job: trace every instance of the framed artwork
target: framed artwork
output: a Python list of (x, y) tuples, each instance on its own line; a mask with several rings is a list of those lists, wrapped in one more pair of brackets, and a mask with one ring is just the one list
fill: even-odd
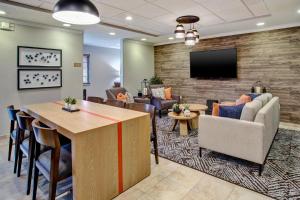
[(18, 46), (18, 58), (17, 63), (18, 61), (18, 67), (48, 67), (57, 68), (62, 66), (62, 51), (61, 49), (57, 49), (39, 48), (34, 47)]
[(18, 69), (18, 90), (32, 89), (51, 88), (57, 88), (62, 87), (62, 70), (60, 69)]

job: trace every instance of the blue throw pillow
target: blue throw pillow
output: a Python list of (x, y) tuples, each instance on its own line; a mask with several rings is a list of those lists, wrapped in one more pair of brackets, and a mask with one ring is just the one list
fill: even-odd
[(240, 105), (231, 106), (227, 106), (223, 105), (225, 106), (220, 105), (219, 110), (219, 115), (220, 117), (224, 117), (236, 119), (240, 119), (242, 111), (243, 108), (245, 104), (238, 104)]
[(262, 94), (254, 93), (248, 93), (250, 94), (246, 94), (251, 97), (251, 101), (255, 99), (257, 97), (261, 95)]

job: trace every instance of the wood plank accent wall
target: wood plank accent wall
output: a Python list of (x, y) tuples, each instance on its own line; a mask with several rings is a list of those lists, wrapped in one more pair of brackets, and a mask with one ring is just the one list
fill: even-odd
[[(249, 93), (253, 83), (260, 80), (268, 86), (268, 91), (280, 98), (281, 110), (281, 121), (296, 123), (300, 124), (300, 27), (245, 34), (200, 40), (200, 42), (192, 48), (190, 48), (181, 43), (157, 46), (155, 48), (155, 71), (158, 76), (162, 78), (165, 84), (172, 87), (174, 94), (183, 96), (183, 101), (189, 103), (206, 103), (206, 99), (217, 99), (223, 101), (234, 100), (244, 93)], [(192, 51), (199, 51), (217, 49), (233, 48), (237, 48), (238, 66), (238, 79), (226, 80), (203, 80), (190, 78), (190, 66), (189, 53)]]

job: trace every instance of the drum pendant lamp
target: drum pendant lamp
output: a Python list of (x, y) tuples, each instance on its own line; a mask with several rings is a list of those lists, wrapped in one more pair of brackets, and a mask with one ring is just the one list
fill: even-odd
[(98, 11), (94, 4), (88, 0), (59, 0), (54, 7), (52, 17), (57, 20), (65, 23), (81, 25), (87, 25), (96, 24), (100, 22), (99, 12)]

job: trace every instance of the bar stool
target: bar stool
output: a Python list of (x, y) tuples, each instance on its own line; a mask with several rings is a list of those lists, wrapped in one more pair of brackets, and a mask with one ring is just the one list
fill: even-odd
[[(20, 145), (18, 153), (18, 160), (17, 177), (21, 176), (20, 175), (22, 164), (23, 154), (28, 158), (28, 162), (27, 175), (28, 175), (27, 180), (27, 190), (26, 194), (29, 195), (30, 193), (31, 181), (32, 177), (32, 173), (34, 157), (34, 143), (35, 145), (34, 137), (31, 124), (34, 118), (30, 116), (23, 112), (17, 112), (16, 115), (19, 127), (19, 143)], [(26, 133), (29, 135), (26, 139), (25, 134)]]
[[(36, 196), (38, 181), (38, 176), (40, 171), (44, 177), (49, 181), (49, 200), (54, 200), (56, 195), (56, 191), (57, 183), (62, 180), (72, 176), (72, 160), (70, 150), (71, 152), (71, 145), (61, 146), (59, 138), (59, 135), (56, 130), (47, 127), (37, 120), (32, 121), (32, 125), (36, 141), (35, 156), (34, 183), (33, 181), (33, 194), (32, 199), (35, 200)], [(43, 145), (51, 149), (42, 153), (41, 154), (40, 146)]]
[(126, 108), (129, 109), (137, 111), (149, 113), (150, 115), (151, 123), (152, 127), (151, 138), (150, 136), (150, 141), (153, 142), (154, 152), (156, 164), (159, 164), (158, 153), (158, 145), (157, 138), (156, 123), (155, 116), (156, 110), (155, 106), (149, 104), (137, 103), (129, 103), (131, 104), (126, 104)]
[[(18, 147), (19, 149), (18, 140), (19, 130), (17, 122), (16, 113), (20, 111), (18, 109), (14, 109), (14, 107), (15, 106), (11, 105), (7, 107), (7, 109), (10, 121), (10, 133), (9, 142), (8, 157), (8, 161), (12, 160), (11, 159), (11, 155), (12, 147), (13, 143), (15, 143), (15, 148), (14, 173), (16, 173), (18, 156)], [(16, 125), (17, 123), (17, 127)]]

